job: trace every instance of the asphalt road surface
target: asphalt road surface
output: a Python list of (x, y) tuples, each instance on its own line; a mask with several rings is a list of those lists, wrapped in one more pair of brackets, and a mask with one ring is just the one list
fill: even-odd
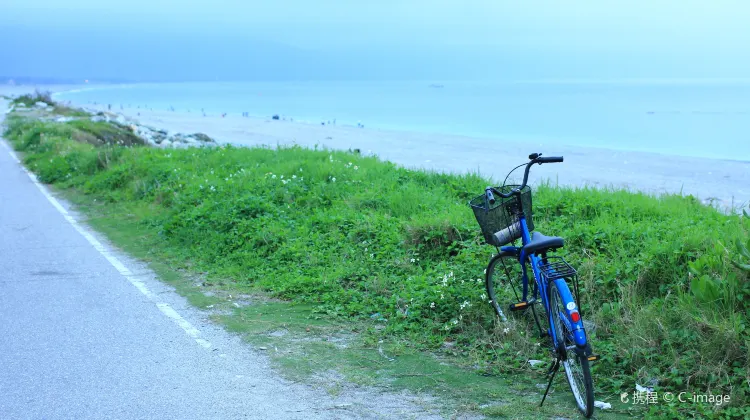
[[(204, 313), (194, 309), (168, 287), (159, 282), (145, 266), (114, 250), (106, 241), (85, 226), (63, 200), (56, 201), (45, 188), (37, 185), (10, 152), (10, 144), (0, 139), (0, 419), (233, 419), (398, 418), (433, 417), (416, 397), (383, 393), (355, 387), (335, 397), (319, 389), (281, 379), (268, 365), (268, 361), (235, 336), (212, 324)], [(6, 107), (0, 99), (0, 120)]]

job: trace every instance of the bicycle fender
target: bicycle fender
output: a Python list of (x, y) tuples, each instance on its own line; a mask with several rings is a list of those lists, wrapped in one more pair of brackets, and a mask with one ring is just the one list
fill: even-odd
[(574, 340), (577, 346), (586, 346), (587, 341), (582, 319), (577, 322), (573, 322), (571, 318), (571, 312), (578, 312), (579, 310), (564, 278), (554, 280), (556, 286), (559, 291), (565, 305), (566, 321), (570, 323)]

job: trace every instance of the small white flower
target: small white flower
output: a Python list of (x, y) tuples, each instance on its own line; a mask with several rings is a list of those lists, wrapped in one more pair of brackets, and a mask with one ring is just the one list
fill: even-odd
[(441, 300), (444, 299), (444, 295), (445, 294), (441, 293), (440, 298)]
[(413, 263), (417, 262), (416, 261), (413, 257), (410, 261)]
[(203, 185), (199, 185), (199, 189), (202, 189), (200, 190), (204, 189)]
[(354, 166), (354, 169), (357, 170), (358, 170), (358, 166)]
[(214, 186), (210, 186), (210, 191), (213, 191), (211, 192), (215, 191), (215, 187)]
[(374, 258), (374, 254), (370, 254), (371, 258)]
[(435, 308), (435, 303), (433, 302), (430, 303), (430, 308)]
[(226, 180), (228, 183), (229, 179), (230, 178), (225, 178), (225, 182)]
[(458, 323), (458, 320), (457, 319), (453, 319), (452, 323), (455, 325), (459, 324)]
[(283, 179), (285, 177), (282, 175), (281, 174), (280, 179)]
[(301, 168), (300, 167), (299, 172), (303, 172), (303, 169)]
[(214, 171), (212, 170), (209, 172), (212, 174), (214, 174)]
[(275, 179), (278, 177), (274, 174), (273, 176), (272, 174), (272, 178)]
[(336, 180), (336, 179), (334, 176), (332, 179), (332, 182), (335, 182)]
[(508, 334), (510, 331), (510, 329), (509, 328), (505, 328), (503, 331), (504, 334)]
[(296, 175), (292, 175), (292, 179), (296, 179), (298, 177)]

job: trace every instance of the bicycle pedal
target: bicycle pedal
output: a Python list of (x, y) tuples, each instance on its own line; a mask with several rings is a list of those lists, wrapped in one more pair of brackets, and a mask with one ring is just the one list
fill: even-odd
[(532, 302), (519, 302), (517, 303), (511, 304), (509, 308), (511, 312), (512, 311), (520, 311), (526, 309), (534, 303)]

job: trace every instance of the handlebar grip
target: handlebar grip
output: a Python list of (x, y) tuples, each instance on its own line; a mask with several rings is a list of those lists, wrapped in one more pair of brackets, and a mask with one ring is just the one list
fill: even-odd
[(486, 197), (489, 203), (490, 204), (494, 204), (496, 200), (495, 199), (491, 189), (491, 187), (487, 187), (485, 191)]
[(544, 163), (560, 163), (564, 160), (562, 156), (558, 156), (560, 157), (541, 157), (537, 158), (537, 162), (541, 164)]

